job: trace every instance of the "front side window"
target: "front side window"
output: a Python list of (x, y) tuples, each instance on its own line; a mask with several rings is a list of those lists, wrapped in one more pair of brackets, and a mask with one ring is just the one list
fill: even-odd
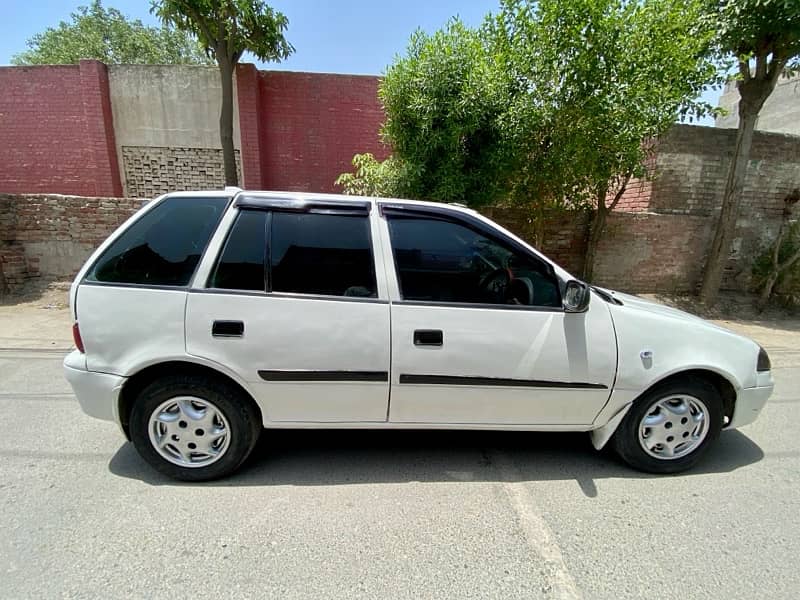
[(331, 214), (274, 212), (272, 218), (270, 242), (270, 279), (272, 291), (323, 295), (361, 297), (377, 297), (377, 291), (368, 217), (362, 216), (348, 216)]
[(561, 306), (558, 284), (547, 265), (536, 257), (518, 252), (505, 244), (463, 224), (435, 218), (392, 216), (389, 220), (390, 235), (402, 297), (406, 300), (457, 303), (466, 303), (557, 307)]
[(205, 248), (217, 226), (229, 200), (225, 197), (198, 198), (172, 197), (164, 200), (129, 227), (98, 259), (86, 277), (86, 281), (167, 286), (184, 286), (188, 285)]

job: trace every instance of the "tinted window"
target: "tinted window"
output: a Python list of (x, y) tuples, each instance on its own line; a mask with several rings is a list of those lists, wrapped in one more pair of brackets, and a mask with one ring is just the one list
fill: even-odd
[(268, 213), (261, 211), (243, 211), (239, 215), (232, 228), (210, 282), (210, 287), (239, 290), (265, 290), (266, 221)]
[(535, 257), (514, 251), (504, 244), (464, 225), (439, 219), (392, 217), (389, 223), (393, 251), (403, 298), (407, 300), (437, 301), (441, 302), (560, 306), (560, 296), (556, 280), (549, 272), (547, 265)]
[(86, 278), (91, 281), (174, 286), (187, 286), (203, 252), (223, 213), (228, 202), (228, 198), (194, 198), (176, 197), (166, 199), (144, 215), (129, 228), (104, 252)]
[(277, 212), (273, 214), (270, 244), (271, 266), (270, 279), (273, 291), (342, 296), (376, 297), (376, 289), (369, 223), (367, 217), (317, 214), (298, 214)]

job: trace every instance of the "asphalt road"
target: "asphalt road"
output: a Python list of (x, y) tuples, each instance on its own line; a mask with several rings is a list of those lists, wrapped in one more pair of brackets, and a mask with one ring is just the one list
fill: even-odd
[(775, 331), (758, 330), (775, 363), (776, 393), (757, 422), (739, 432), (727, 432), (697, 471), (675, 477), (652, 477), (632, 472), (606, 453), (594, 453), (585, 435), (447, 432), (335, 432), (289, 431), (268, 433), (241, 474), (214, 484), (179, 484), (156, 474), (145, 465), (113, 425), (83, 416), (60, 373), (61, 351), (0, 349), (0, 598), (203, 598), (612, 598), (797, 598), (800, 594), (800, 456), (796, 432), (800, 417), (800, 333), (788, 326)]

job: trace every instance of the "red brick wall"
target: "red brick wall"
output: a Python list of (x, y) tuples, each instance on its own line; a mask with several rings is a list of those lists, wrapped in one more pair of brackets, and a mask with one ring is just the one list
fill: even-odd
[(0, 67), (0, 192), (49, 192), (91, 195), (122, 195), (114, 142), (106, 67), (97, 61), (81, 61), (79, 66)]
[(262, 172), (261, 123), (262, 106), (259, 83), (259, 72), (253, 64), (243, 64), (238, 66), (236, 76), (241, 142), (240, 154), (243, 176), (239, 186), (246, 189), (262, 189), (264, 185), (264, 176)]
[[(388, 149), (380, 143), (378, 133), (384, 114), (377, 95), (378, 77), (367, 76), (261, 71), (259, 77), (260, 108), (258, 112), (259, 142), (261, 154), (261, 189), (326, 192), (336, 192), (334, 181), (339, 174), (351, 170), (352, 155), (369, 151), (382, 159), (388, 155)], [(247, 186), (254, 186), (255, 182), (245, 175)], [(245, 133), (242, 126), (243, 146)]]

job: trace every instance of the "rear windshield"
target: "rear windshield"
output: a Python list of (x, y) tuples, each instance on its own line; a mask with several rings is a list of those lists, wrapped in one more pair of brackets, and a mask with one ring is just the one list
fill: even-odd
[(213, 233), (216, 228), (229, 201), (227, 197), (192, 198), (184, 197), (172, 197), (161, 201), (158, 206), (149, 211), (124, 232), (99, 258), (86, 276), (86, 281), (167, 286), (187, 286)]

